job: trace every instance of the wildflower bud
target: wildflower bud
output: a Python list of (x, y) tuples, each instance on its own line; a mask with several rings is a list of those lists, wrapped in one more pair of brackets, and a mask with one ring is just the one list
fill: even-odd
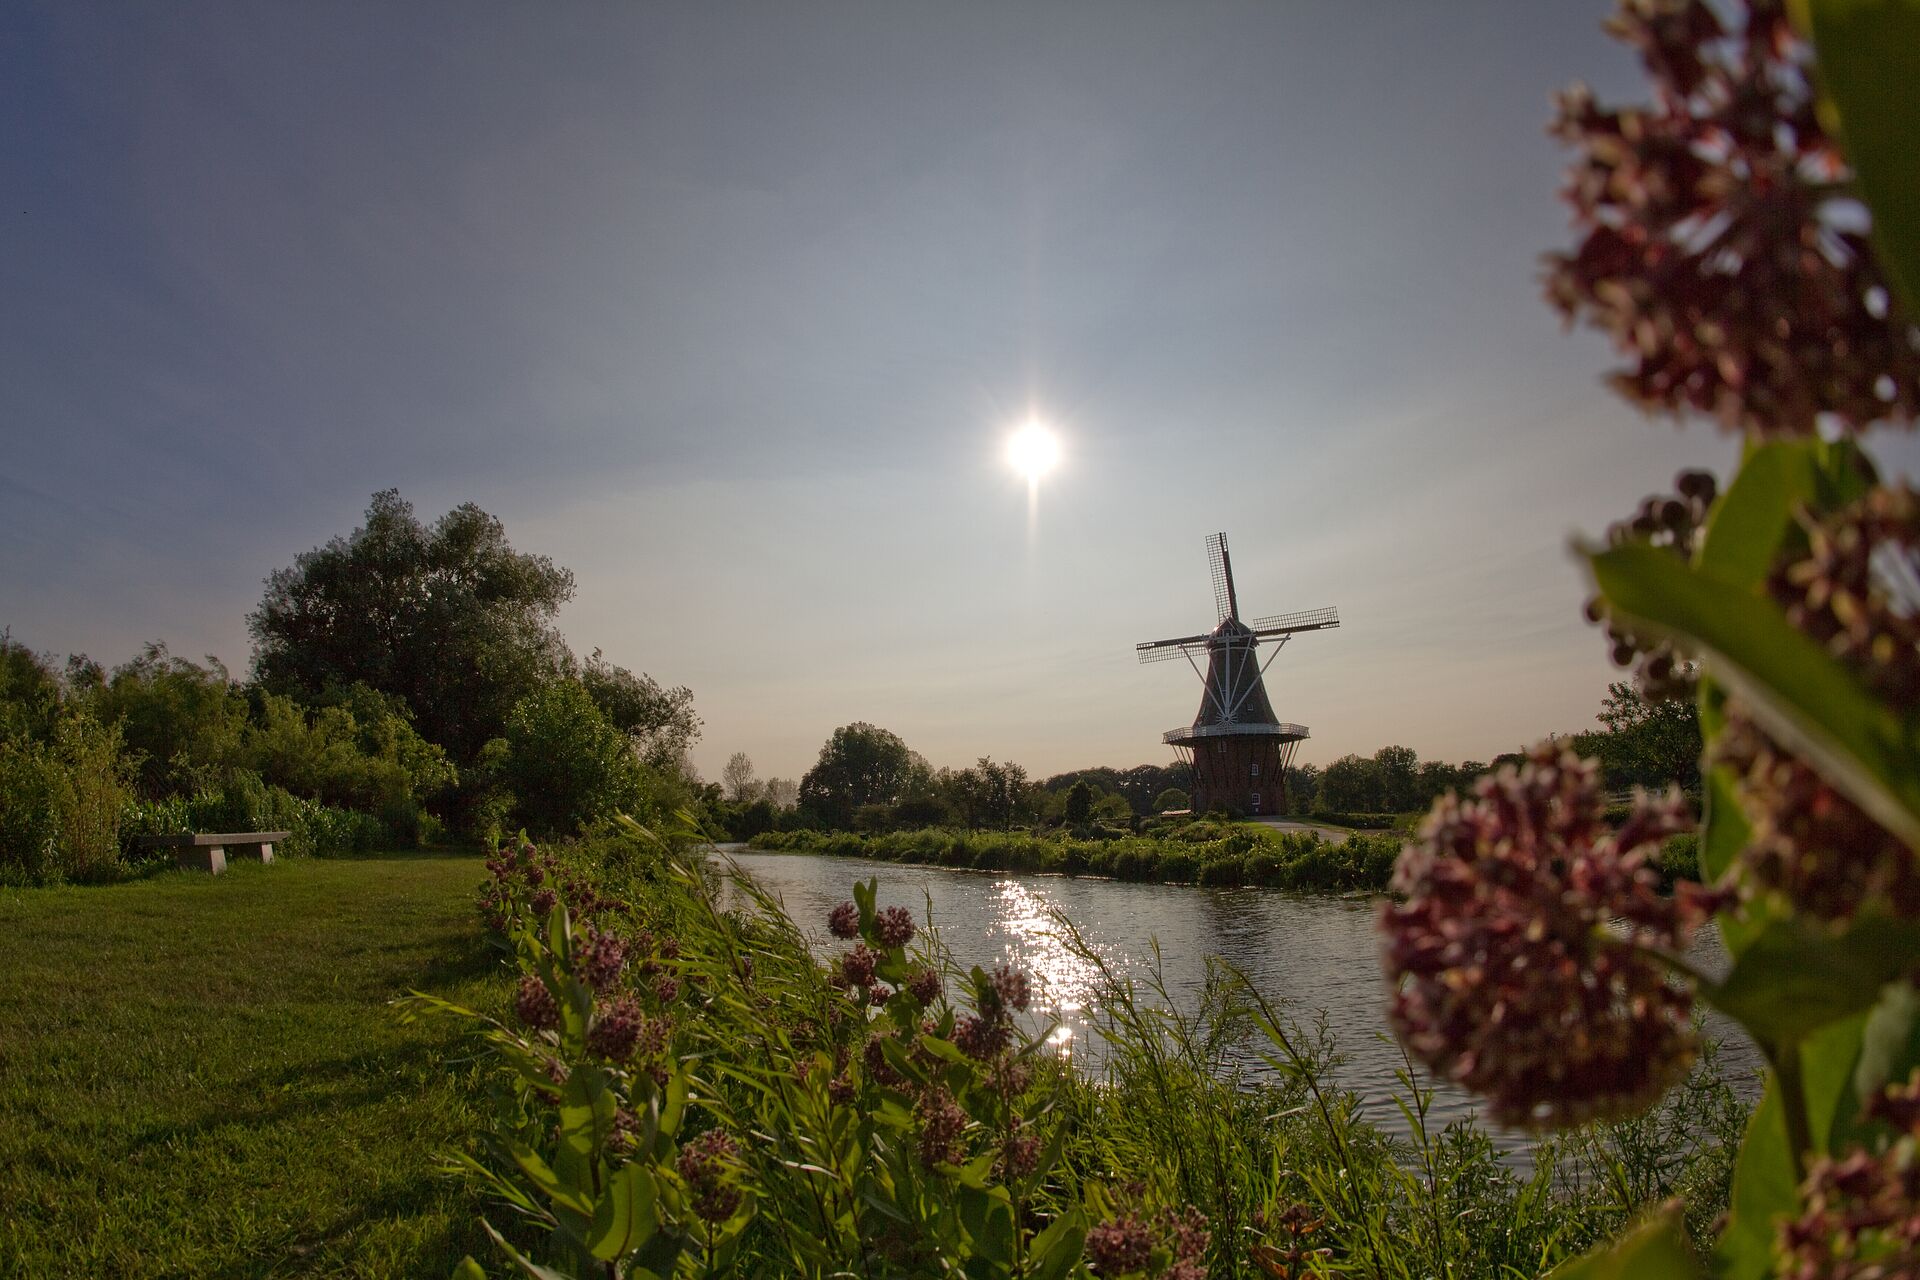
[(618, 1156), (630, 1155), (637, 1146), (637, 1137), (640, 1127), (636, 1114), (628, 1108), (622, 1107), (616, 1109), (607, 1143), (610, 1152)]
[(1002, 1177), (1022, 1177), (1032, 1172), (1037, 1165), (1042, 1145), (1038, 1135), (1024, 1132), (1021, 1119), (1017, 1116), (1012, 1120), (1007, 1134), (1002, 1143), (998, 1164)]
[(611, 932), (590, 931), (580, 959), (580, 974), (595, 991), (604, 993), (611, 988), (618, 978), (625, 961), (624, 947), (619, 938)]
[(857, 1093), (856, 1085), (848, 1075), (843, 1073), (830, 1078), (828, 1085), (828, 1094), (830, 1101), (836, 1105), (845, 1106), (853, 1101)]
[(663, 974), (656, 979), (653, 985), (653, 992), (661, 1004), (671, 1004), (678, 996), (680, 992), (680, 985), (678, 979), (669, 974)]
[(857, 906), (851, 901), (843, 901), (832, 909), (828, 917), (828, 927), (833, 936), (845, 940), (855, 939), (859, 933), (859, 912)]
[(713, 1129), (696, 1136), (683, 1145), (676, 1160), (676, 1169), (688, 1186), (694, 1212), (708, 1223), (717, 1223), (731, 1217), (741, 1202), (742, 1194), (729, 1177), (736, 1167), (737, 1147), (732, 1138), (722, 1130)]
[(1030, 999), (1030, 983), (1026, 973), (1017, 971), (1006, 965), (996, 967), (991, 977), (992, 988), (1001, 1003), (1005, 1006), (1021, 1012), (1027, 1011)]
[(1097, 1276), (1112, 1277), (1144, 1270), (1150, 1261), (1152, 1242), (1151, 1234), (1146, 1224), (1133, 1214), (1129, 1213), (1099, 1223), (1088, 1230), (1084, 1242), (1084, 1253), (1091, 1269)]
[(632, 1056), (640, 1038), (645, 1018), (637, 1003), (623, 995), (599, 1011), (588, 1031), (586, 1045), (589, 1052), (615, 1062), (623, 1062)]
[(939, 998), (942, 988), (940, 975), (932, 969), (923, 968), (916, 970), (909, 978), (905, 988), (923, 1007), (931, 1005)]
[(920, 1124), (919, 1155), (923, 1167), (931, 1169), (941, 1164), (957, 1165), (965, 1160), (963, 1136), (969, 1118), (944, 1086), (936, 1085), (924, 1091), (916, 1103), (913, 1113)]
[(842, 957), (841, 970), (847, 984), (856, 987), (865, 987), (873, 982), (877, 955), (862, 943)]
[(538, 864), (527, 866), (525, 873), (525, 878), (530, 885), (537, 887), (543, 883), (545, 876), (543, 869)]
[(894, 993), (890, 988), (882, 984), (876, 983), (867, 989), (867, 997), (870, 1005), (876, 1007), (884, 1006), (891, 998)]
[(905, 947), (914, 937), (916, 929), (911, 913), (904, 908), (895, 906), (880, 912), (876, 919), (876, 933), (881, 945), (890, 948)]
[(535, 1031), (553, 1030), (559, 1023), (559, 1011), (554, 997), (543, 981), (536, 975), (523, 976), (516, 993), (515, 1010), (522, 1022)]
[(954, 1043), (968, 1056), (980, 1061), (989, 1061), (1007, 1048), (1011, 1038), (1011, 1027), (1003, 1018), (970, 1015), (961, 1020), (955, 1030)]
[(537, 915), (543, 918), (551, 914), (558, 900), (553, 890), (549, 888), (543, 888), (531, 899), (531, 904)]
[(868, 1079), (884, 1087), (897, 1087), (905, 1082), (904, 1077), (892, 1067), (886, 1056), (883, 1045), (886, 1041), (895, 1038), (891, 1031), (880, 1031), (869, 1038), (862, 1051), (862, 1062)]
[(1395, 986), (1389, 1016), (1410, 1052), (1442, 1075), (1485, 1097), (1496, 1123), (1529, 1127), (1562, 1127), (1628, 1113), (1643, 1105), (1683, 1075), (1692, 1058), (1691, 991), (1674, 985), (1656, 952), (1682, 952), (1698, 920), (1687, 902), (1663, 897), (1647, 855), (1680, 822), (1676, 799), (1642, 802), (1619, 836), (1605, 830), (1597, 766), (1549, 743), (1535, 748), (1524, 764), (1479, 781), (1472, 801), (1443, 796), (1399, 860), (1392, 885), (1404, 899), (1382, 905), (1387, 972)]

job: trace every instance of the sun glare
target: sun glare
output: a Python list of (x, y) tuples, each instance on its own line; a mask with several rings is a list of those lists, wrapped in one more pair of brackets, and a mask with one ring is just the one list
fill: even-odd
[(1060, 461), (1061, 449), (1059, 438), (1041, 422), (1032, 419), (1021, 427), (1007, 440), (1006, 455), (1008, 463), (1032, 484), (1055, 468)]

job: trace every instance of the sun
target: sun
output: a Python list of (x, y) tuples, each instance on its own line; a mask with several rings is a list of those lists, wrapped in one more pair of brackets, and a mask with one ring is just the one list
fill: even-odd
[(1025, 423), (1009, 437), (1006, 447), (1006, 458), (1009, 464), (1032, 484), (1053, 470), (1060, 462), (1062, 450), (1058, 436), (1036, 418)]

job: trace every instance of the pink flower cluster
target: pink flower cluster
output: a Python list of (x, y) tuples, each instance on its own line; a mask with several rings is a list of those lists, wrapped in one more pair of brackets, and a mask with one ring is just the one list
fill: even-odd
[(1580, 318), (1607, 332), (1628, 363), (1612, 380), (1624, 397), (1651, 411), (1706, 413), (1742, 433), (1810, 435), (1824, 416), (1854, 430), (1880, 420), (1911, 420), (1920, 401), (1920, 359), (1909, 318), (1901, 315), (1858, 216), (1847, 216), (1849, 170), (1816, 110), (1811, 51), (1788, 23), (1785, 0), (1748, 0), (1744, 25), (1730, 30), (1711, 0), (1623, 0), (1608, 29), (1637, 50), (1657, 90), (1652, 104), (1623, 108), (1601, 106), (1583, 85), (1562, 93), (1551, 132), (1577, 152), (1563, 192), (1582, 240), (1572, 251), (1547, 256), (1546, 296), (1569, 322)]
[(1121, 1212), (1088, 1229), (1083, 1251), (1095, 1276), (1114, 1277), (1144, 1271), (1151, 1265), (1156, 1245), (1166, 1252), (1167, 1265), (1156, 1273), (1159, 1280), (1203, 1280), (1207, 1273), (1205, 1259), (1212, 1238), (1205, 1215), (1191, 1206), (1183, 1210), (1163, 1209), (1148, 1219), (1134, 1203), (1140, 1189), (1134, 1188)]
[(732, 1216), (742, 1200), (742, 1193), (729, 1175), (737, 1166), (738, 1146), (729, 1134), (720, 1129), (710, 1129), (684, 1143), (676, 1160), (676, 1169), (688, 1186), (694, 1211), (702, 1219), (711, 1223), (721, 1222)]
[(1877, 1154), (1860, 1148), (1840, 1158), (1822, 1157), (1814, 1163), (1801, 1189), (1802, 1214), (1780, 1224), (1777, 1246), (1780, 1261), (1775, 1273), (1787, 1280), (1883, 1280), (1920, 1275), (1920, 1153), (1915, 1150), (1920, 1134), (1920, 1070), (1905, 1085), (1888, 1088), (1869, 1110), (1896, 1130), (1898, 1137)]
[(1674, 984), (1659, 953), (1681, 951), (1709, 909), (1695, 894), (1664, 897), (1648, 858), (1665, 838), (1689, 827), (1678, 792), (1656, 799), (1639, 796), (1632, 816), (1615, 833), (1606, 830), (1596, 764), (1548, 743), (1534, 748), (1525, 763), (1480, 780), (1472, 800), (1443, 797), (1398, 862), (1392, 888), (1401, 897), (1381, 909), (1387, 971), (1394, 987), (1389, 1016), (1411, 1053), (1441, 1075), (1483, 1096), (1496, 1123), (1527, 1127), (1562, 1127), (1633, 1111), (1683, 1076), (1694, 1055), (1691, 990)]

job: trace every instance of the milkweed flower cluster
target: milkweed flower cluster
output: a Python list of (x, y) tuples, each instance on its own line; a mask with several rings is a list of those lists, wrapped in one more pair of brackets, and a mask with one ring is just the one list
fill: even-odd
[(551, 991), (537, 975), (526, 975), (521, 980), (516, 991), (515, 1010), (521, 1021), (534, 1031), (553, 1030), (559, 1024), (559, 1010)]
[[(1726, 729), (1715, 744), (1713, 759), (1737, 771), (1742, 805), (1750, 819), (1752, 838), (1742, 860), (1750, 892), (1776, 891), (1788, 897), (1799, 910), (1825, 920), (1848, 920), (1870, 902), (1903, 916), (1920, 915), (1920, 865), (1910, 849), (1760, 728), (1737, 701), (1730, 700)], [(1794, 626), (1830, 652), (1888, 706), (1909, 707), (1920, 703), (1920, 622), (1912, 596), (1920, 590), (1920, 492), (1903, 484), (1872, 486), (1860, 500), (1821, 519), (1805, 519), (1806, 552), (1779, 565), (1768, 581), (1769, 592)]]
[(1905, 1085), (1889, 1088), (1880, 1095), (1871, 1111), (1896, 1129), (1897, 1137), (1878, 1155), (1861, 1148), (1839, 1158), (1822, 1157), (1813, 1164), (1801, 1189), (1801, 1216), (1781, 1223), (1776, 1243), (1780, 1262), (1775, 1273), (1787, 1280), (1888, 1280), (1920, 1274), (1920, 1110), (1920, 1070)]
[(738, 1166), (738, 1146), (724, 1130), (710, 1129), (696, 1136), (683, 1145), (676, 1160), (676, 1169), (689, 1188), (694, 1213), (709, 1223), (721, 1222), (732, 1216), (741, 1203), (742, 1194), (734, 1179)]
[[(1717, 495), (1717, 482), (1710, 472), (1688, 470), (1675, 476), (1675, 493), (1646, 497), (1633, 517), (1608, 527), (1606, 539), (1610, 547), (1632, 543), (1663, 548), (1683, 560), (1689, 560), (1701, 544), (1710, 509)], [(1638, 634), (1628, 623), (1614, 617), (1603, 598), (1596, 595), (1588, 600), (1585, 610), (1588, 620), (1604, 627), (1610, 644), (1610, 657), (1616, 666), (1635, 668), (1636, 682), (1643, 696), (1653, 702), (1694, 697), (1697, 683), (1697, 669), (1666, 637)]]
[(617, 982), (625, 963), (625, 946), (614, 933), (590, 930), (579, 964), (582, 978), (597, 992), (606, 993)]
[(1622, 108), (1602, 106), (1583, 85), (1562, 93), (1551, 132), (1577, 152), (1563, 192), (1582, 238), (1575, 250), (1547, 256), (1546, 296), (1569, 322), (1580, 318), (1607, 332), (1628, 363), (1611, 380), (1621, 395), (1651, 412), (1713, 414), (1727, 427), (1748, 434), (1811, 435), (1824, 418), (1854, 429), (1886, 419), (1911, 420), (1920, 401), (1920, 350), (1895, 305), (1860, 219), (1837, 212), (1851, 197), (1849, 168), (1821, 120), (1812, 86), (1812, 51), (1792, 30), (1784, 0), (1748, 0), (1744, 24), (1729, 28), (1711, 0), (1626, 0), (1608, 27), (1639, 53), (1657, 92), (1652, 104)]
[(911, 913), (902, 907), (895, 906), (884, 909), (877, 914), (875, 924), (877, 937), (881, 945), (890, 949), (905, 947), (915, 935), (916, 929)]
[(913, 1113), (919, 1125), (918, 1155), (923, 1166), (930, 1169), (942, 1164), (957, 1165), (965, 1161), (964, 1133), (970, 1117), (944, 1085), (935, 1084), (923, 1090), (915, 1104)]
[(851, 901), (842, 901), (829, 912), (828, 923), (829, 930), (834, 937), (844, 940), (851, 940), (858, 937), (860, 920), (858, 907)]
[(1114, 1277), (1147, 1271), (1154, 1263), (1157, 1250), (1165, 1264), (1152, 1273), (1158, 1280), (1203, 1280), (1206, 1275), (1205, 1256), (1212, 1240), (1206, 1216), (1191, 1206), (1178, 1210), (1166, 1207), (1149, 1216), (1134, 1203), (1145, 1189), (1133, 1188), (1121, 1211), (1089, 1228), (1084, 1243), (1084, 1254), (1095, 1276)]
[(1683, 1076), (1693, 1057), (1692, 991), (1673, 982), (1661, 953), (1682, 950), (1707, 912), (1707, 903), (1690, 893), (1664, 898), (1649, 858), (1665, 838), (1691, 825), (1677, 791), (1660, 798), (1638, 797), (1633, 815), (1615, 832), (1606, 830), (1596, 764), (1550, 743), (1535, 747), (1524, 763), (1480, 780), (1472, 800), (1443, 797), (1397, 865), (1392, 888), (1403, 898), (1381, 907), (1386, 967), (1395, 987), (1389, 1015), (1410, 1052), (1443, 1076), (1484, 1097), (1496, 1123), (1535, 1128), (1562, 1127), (1632, 1111)]

